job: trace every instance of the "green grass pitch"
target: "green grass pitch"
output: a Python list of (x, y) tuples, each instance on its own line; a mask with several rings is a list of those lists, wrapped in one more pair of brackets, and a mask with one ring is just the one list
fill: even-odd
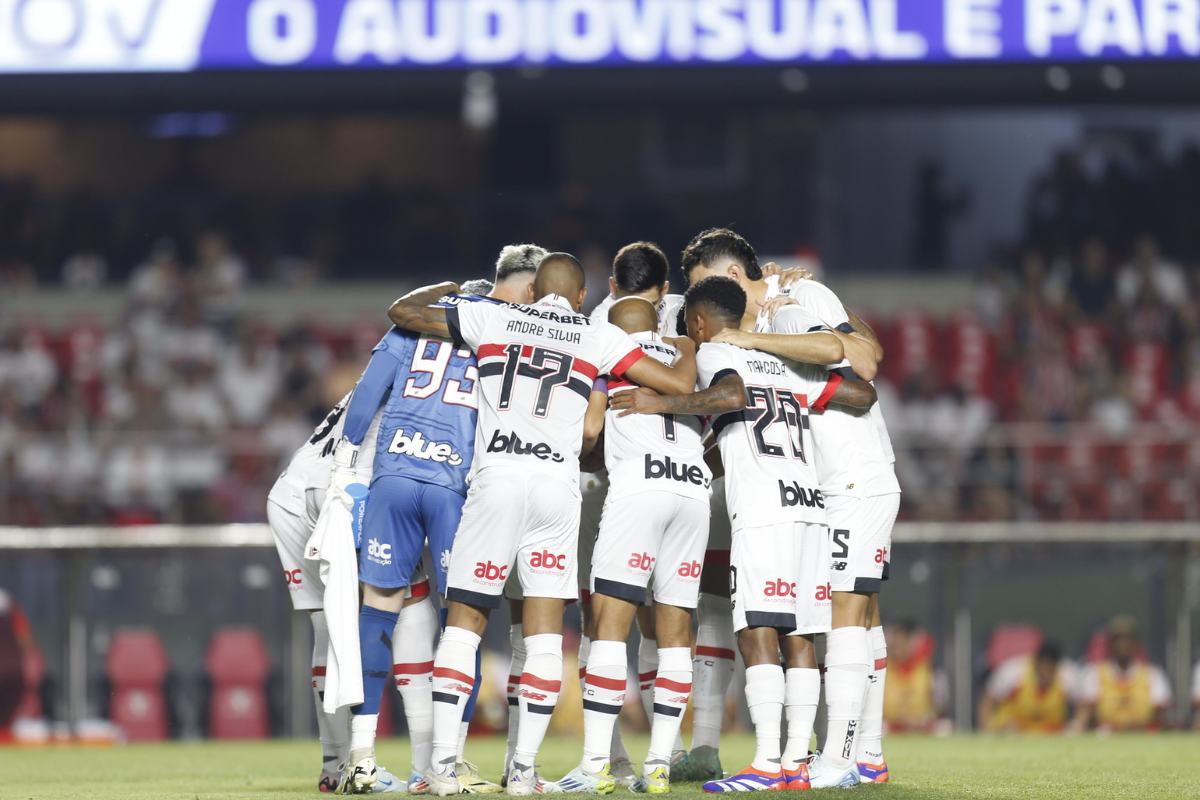
[[(1052, 799), (1199, 798), (1200, 788), (1196, 765), (1200, 752), (1200, 735), (1166, 734), (1155, 736), (1024, 738), (972, 736), (945, 738), (888, 737), (884, 746), (894, 779), (887, 785), (858, 787), (858, 794), (890, 800), (941, 800), (951, 798)], [(266, 742), (135, 745), (108, 748), (66, 747), (0, 749), (0, 798), (15, 800), (235, 800), (288, 800), (319, 797), (314, 785), (320, 768), (317, 742), (278, 740)], [(557, 779), (578, 761), (581, 744), (576, 738), (548, 739), (541, 755), (542, 773)], [(471, 739), (467, 756), (479, 763), (485, 776), (497, 778), (504, 752), (504, 739)], [(741, 769), (754, 749), (751, 736), (728, 737), (721, 749), (726, 770)], [(399, 774), (408, 757), (407, 742), (398, 739), (380, 741), (379, 757)], [(697, 783), (673, 786), (672, 795), (683, 800), (694, 800), (703, 795)], [(628, 737), (631, 753), (645, 753), (646, 737)], [(825, 796), (844, 790), (822, 790)]]

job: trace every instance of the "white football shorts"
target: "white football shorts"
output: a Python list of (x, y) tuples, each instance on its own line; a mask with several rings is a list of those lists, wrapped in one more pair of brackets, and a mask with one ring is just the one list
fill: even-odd
[(664, 491), (645, 491), (605, 504), (591, 567), (592, 581), (591, 591), (639, 603), (646, 603), (648, 585), (652, 588), (654, 602), (689, 609), (697, 607), (701, 572), (708, 535), (709, 507), (705, 501)]
[(829, 563), (828, 529), (825, 525), (791, 522), (772, 525), (735, 529), (730, 554), (730, 579), (735, 631), (750, 627), (773, 627), (783, 634), (827, 632), (831, 626), (831, 608), (828, 585)]
[(732, 544), (732, 533), (725, 493), (725, 478), (721, 477), (713, 480), (710, 504), (711, 517), (705, 562), (713, 566), (728, 566), (730, 562), (730, 552)]
[[(267, 502), (267, 518), (284, 571), (286, 581), (294, 610), (306, 611), (323, 609), (323, 597), (324, 585), (319, 576), (320, 561), (304, 559), (304, 551), (313, 531), (313, 526), (309, 521), (286, 510), (274, 502)], [(409, 597), (423, 597), (430, 593), (431, 587), (422, 559), (416, 566), (407, 589)]]
[(865, 498), (846, 496), (826, 496), (825, 500), (831, 534), (831, 574), (830, 583), (832, 591), (878, 593), (885, 578), (890, 555), (892, 531), (899, 510), (900, 494), (895, 493)]
[(293, 608), (300, 611), (323, 609), (323, 584), (319, 575), (320, 561), (303, 559), (306, 545), (312, 534), (312, 527), (306, 519), (290, 512), (273, 502), (267, 502), (268, 524), (273, 536), (283, 569)]
[(580, 516), (580, 499), (577, 488), (553, 476), (538, 472), (519, 472), (505, 465), (480, 469), (471, 484), (453, 547), (449, 571), (447, 599), (485, 608), (499, 608), (510, 571), (516, 572), (524, 596), (574, 600), (577, 596), (577, 553)]

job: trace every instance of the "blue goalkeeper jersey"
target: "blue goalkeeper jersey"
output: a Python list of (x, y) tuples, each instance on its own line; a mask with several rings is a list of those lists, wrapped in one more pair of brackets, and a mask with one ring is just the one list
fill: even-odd
[[(374, 349), (373, 356), (386, 353), (398, 363), (384, 410), (377, 442), (372, 483), (385, 476), (397, 476), (445, 487), (465, 496), (467, 492), (467, 477), (473, 461), (477, 419), (476, 358), (470, 350), (442, 339), (393, 328)], [(469, 302), (499, 302), (492, 299), (470, 295), (455, 295), (444, 298), (437, 304), (452, 306)]]

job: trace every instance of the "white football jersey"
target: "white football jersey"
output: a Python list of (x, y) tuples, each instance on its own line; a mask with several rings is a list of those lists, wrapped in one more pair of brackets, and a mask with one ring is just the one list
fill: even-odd
[(809, 429), (809, 409), (823, 410), (843, 378), (811, 365), (802, 365), (756, 350), (746, 350), (727, 343), (706, 343), (698, 350), (697, 361), (700, 386), (706, 388), (732, 372), (740, 375), (746, 387), (748, 404), (744, 410), (715, 416), (711, 427), (717, 439), (726, 476), (726, 498), (733, 529), (791, 522), (826, 524), (825, 505), (818, 478), (813, 441)]
[[(875, 407), (866, 411), (839, 406), (823, 414), (813, 416), (812, 430), (817, 450), (822, 490), (827, 495), (843, 495), (867, 497), (900, 492), (893, 466), (895, 457), (882, 415)], [(763, 312), (756, 321), (756, 330), (777, 333), (807, 333), (827, 328), (848, 332), (853, 331), (843, 306), (834, 293), (822, 284), (806, 280), (794, 282), (785, 293), (799, 302), (799, 306), (788, 306), (777, 314), (772, 323)], [(847, 377), (852, 377), (849, 361), (844, 361), (827, 369)], [(769, 278), (768, 299), (779, 295), (778, 278)]]
[[(712, 473), (704, 462), (701, 419), (694, 415), (659, 414), (655, 415), (633, 414), (623, 417), (610, 408), (605, 419), (605, 461), (609, 475), (609, 500), (615, 500), (648, 490), (666, 491), (708, 502)], [(669, 366), (674, 364), (678, 351), (653, 332), (630, 334), (645, 354)], [(620, 379), (612, 379), (607, 382), (609, 395), (630, 390), (636, 384)]]
[[(349, 393), (332, 409), (306, 442), (296, 450), (288, 465), (269, 491), (268, 500), (301, 518), (306, 515), (306, 490), (311, 489), (325, 490), (328, 486), (332, 467), (332, 452), (342, 437), (345, 411), (353, 393)], [(382, 404), (367, 430), (359, 452), (359, 458), (355, 469), (359, 482), (369, 487), (372, 478), (375, 448), (383, 410)]]
[(585, 415), (593, 385), (599, 375), (611, 374), (620, 379), (631, 365), (645, 356), (640, 346), (623, 331), (607, 322), (595, 322), (576, 312), (565, 298), (550, 294), (532, 305), (473, 303), (446, 310), (452, 338), (469, 346), (477, 354), (480, 396), (474, 471), (501, 464), (560, 476), (578, 491), (579, 463)]
[[(684, 306), (685, 299), (683, 295), (673, 294), (663, 296), (657, 307), (659, 323), (659, 332), (660, 336), (672, 337), (687, 335), (677, 324), (680, 309)], [(593, 322), (607, 322), (609, 311), (618, 299), (610, 294), (603, 299), (590, 315)]]

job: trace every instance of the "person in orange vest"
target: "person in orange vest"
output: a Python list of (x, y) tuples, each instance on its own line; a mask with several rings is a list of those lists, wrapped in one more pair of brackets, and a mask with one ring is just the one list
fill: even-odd
[(885, 688), (883, 716), (889, 731), (911, 731), (932, 732), (941, 726), (947, 693), (944, 674), (935, 668), (933, 662), (934, 649), (932, 639), (925, 631), (919, 631), (914, 623), (903, 621), (886, 626), (888, 655), (888, 680)]
[(1062, 731), (1069, 718), (1069, 705), (1074, 694), (1077, 680), (1077, 671), (1071, 662), (1063, 660), (1058, 646), (1052, 643), (1045, 643), (1036, 654), (1017, 656), (1007, 660), (998, 666), (988, 680), (980, 710), (980, 726), (989, 731), (1015, 731), (1025, 733), (1053, 733)]
[(1086, 666), (1081, 677), (1078, 707), (1072, 727), (1081, 731), (1091, 726), (1103, 731), (1127, 731), (1156, 730), (1161, 728), (1171, 700), (1171, 689), (1166, 675), (1161, 667), (1148, 663), (1142, 655), (1136, 621), (1131, 617), (1116, 617), (1108, 625), (1108, 652), (1106, 660)]

